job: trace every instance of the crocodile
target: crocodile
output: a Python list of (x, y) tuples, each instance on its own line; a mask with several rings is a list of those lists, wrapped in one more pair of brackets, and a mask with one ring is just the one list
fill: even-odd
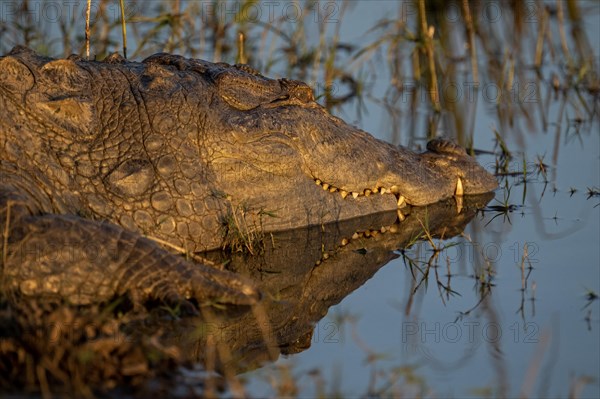
[(243, 277), (200, 264), (183, 256), (222, 247), (228, 235), (235, 230), (271, 232), (324, 224), (411, 206), (424, 206), (448, 198), (494, 191), (498, 181), (459, 145), (444, 139), (429, 140), (426, 152), (419, 153), (382, 141), (330, 114), (317, 103), (307, 84), (289, 79), (269, 79), (247, 65), (218, 64), (161, 52), (138, 63), (114, 54), (101, 61), (87, 60), (76, 55), (56, 60), (19, 45), (0, 59), (0, 225), (2, 237), (2, 283), (24, 294), (52, 293), (80, 304), (128, 292), (142, 300), (158, 298), (176, 302), (186, 298), (248, 304), (261, 298), (255, 285)]

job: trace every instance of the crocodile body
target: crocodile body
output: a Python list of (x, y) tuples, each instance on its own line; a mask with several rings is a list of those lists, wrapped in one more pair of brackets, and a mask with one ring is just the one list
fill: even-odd
[(430, 141), (427, 151), (421, 154), (381, 141), (333, 116), (315, 102), (310, 87), (299, 81), (266, 78), (247, 66), (219, 64), (167, 54), (156, 54), (141, 62), (130, 62), (114, 54), (102, 62), (84, 60), (74, 55), (64, 60), (44, 57), (20, 46), (0, 59), (0, 225), (3, 241), (3, 281), (26, 293), (46, 291), (81, 302), (133, 290), (143, 297), (215, 299), (226, 302), (251, 303), (259, 296), (253, 285), (243, 278), (194, 263), (164, 248), (179, 248), (188, 254), (221, 247), (234, 219), (245, 228), (268, 232), (333, 222), (410, 205), (423, 206), (456, 195), (486, 193), (496, 188), (498, 182), (460, 147), (443, 140)]

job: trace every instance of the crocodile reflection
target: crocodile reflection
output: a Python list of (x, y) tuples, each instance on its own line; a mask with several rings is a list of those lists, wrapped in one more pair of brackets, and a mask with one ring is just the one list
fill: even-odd
[[(140, 332), (147, 333), (154, 328), (163, 328), (165, 343), (178, 346), (194, 360), (204, 364), (207, 345), (224, 346), (228, 355), (226, 360), (217, 362), (216, 369), (220, 371), (228, 368), (236, 373), (252, 370), (283, 355), (298, 353), (310, 347), (315, 324), (327, 314), (329, 307), (337, 304), (372, 277), (379, 269), (398, 256), (395, 252), (423, 235), (423, 224), (427, 225), (432, 236), (448, 238), (460, 234), (476, 214), (477, 210), (486, 204), (493, 195), (487, 195), (466, 198), (458, 214), (454, 199), (421, 208), (411, 208), (410, 213), (401, 216), (401, 223), (396, 212), (389, 212), (308, 229), (286, 231), (268, 238), (263, 254), (255, 256), (233, 255), (228, 258), (227, 269), (249, 276), (258, 283), (265, 297), (253, 311), (242, 312), (238, 309), (234, 312), (203, 309), (201, 317), (148, 325), (141, 329), (139, 325), (129, 325), (127, 331), (134, 335)], [(215, 261), (225, 260), (222, 253), (208, 254)], [(269, 321), (259, 320), (262, 314)]]

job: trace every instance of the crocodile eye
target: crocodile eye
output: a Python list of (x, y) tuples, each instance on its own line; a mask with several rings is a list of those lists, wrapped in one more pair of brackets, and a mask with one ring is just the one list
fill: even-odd
[(277, 80), (266, 78), (257, 73), (251, 74), (230, 68), (215, 77), (215, 81), (219, 95), (231, 106), (237, 109), (245, 111), (253, 109), (261, 105), (270, 103), (282, 96), (288, 94), (282, 92), (280, 84)]
[(152, 165), (148, 160), (136, 159), (131, 159), (123, 162), (105, 177), (105, 184), (108, 190), (122, 197), (129, 198), (139, 196), (147, 192), (151, 187), (155, 177)]

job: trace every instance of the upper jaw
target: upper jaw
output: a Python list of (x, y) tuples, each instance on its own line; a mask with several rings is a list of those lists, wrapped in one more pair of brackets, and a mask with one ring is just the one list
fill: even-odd
[[(370, 154), (364, 154), (362, 159), (354, 162), (341, 158), (333, 162), (326, 163), (325, 169), (318, 166), (310, 168), (309, 175), (320, 188), (345, 199), (354, 199), (376, 195), (393, 195), (399, 209), (407, 204), (418, 206), (433, 203), (456, 194), (461, 195), (465, 193), (465, 182), (458, 174), (453, 177), (437, 166), (428, 162), (418, 154), (402, 148), (395, 147), (379, 141), (376, 151)], [(363, 148), (369, 148), (366, 144)]]
[[(497, 180), (486, 171), (470, 155), (456, 156), (429, 152), (418, 154), (401, 147), (395, 147), (383, 142), (378, 142), (377, 152), (366, 156), (367, 162), (359, 162), (359, 169), (344, 167), (344, 160), (340, 160), (334, 164), (338, 167), (337, 172), (331, 179), (323, 176), (332, 176), (330, 171), (325, 170), (322, 176), (318, 169), (311, 171), (311, 177), (320, 188), (333, 194), (338, 194), (343, 198), (354, 199), (376, 195), (394, 195), (399, 209), (407, 204), (417, 206), (427, 205), (454, 196), (459, 197), (470, 194), (480, 194), (492, 191), (497, 188)], [(357, 175), (366, 176), (356, 180)], [(345, 180), (344, 176), (352, 176)]]

